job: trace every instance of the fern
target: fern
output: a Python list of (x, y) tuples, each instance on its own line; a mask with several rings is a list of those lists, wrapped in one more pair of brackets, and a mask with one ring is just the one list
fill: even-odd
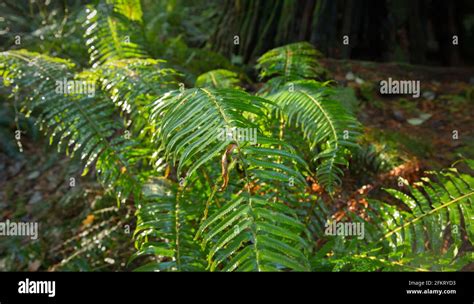
[(145, 136), (148, 124), (148, 119), (150, 115), (150, 109), (149, 105), (157, 98), (167, 91), (178, 87), (177, 81), (180, 76), (174, 70), (166, 67), (166, 62), (162, 60), (146, 59), (122, 59), (110, 61), (101, 66), (94, 71), (94, 76), (99, 83), (102, 89), (109, 94), (110, 98), (123, 113), (130, 117), (133, 129)]
[(139, 0), (127, 1), (109, 0), (107, 1), (102, 1), (95, 7), (89, 6), (87, 14), (87, 19), (84, 25), (86, 29), (84, 36), (90, 56), (90, 61), (95, 68), (109, 60), (133, 58), (144, 58), (148, 57), (144, 47), (144, 40), (141, 27), (141, 6)]
[[(142, 185), (149, 180), (150, 172), (143, 170), (139, 173), (136, 168), (144, 157), (151, 156), (146, 147), (132, 139), (124, 137), (125, 126), (118, 118), (114, 105), (100, 90), (96, 90), (94, 97), (79, 95), (65, 95), (56, 93), (56, 79), (71, 79), (81, 77), (88, 81), (92, 81), (99, 77), (95, 72), (87, 71), (80, 74), (73, 74), (73, 65), (66, 61), (37, 54), (23, 51), (1, 53), (0, 59), (0, 74), (3, 78), (5, 84), (15, 88), (15, 94), (23, 94), (17, 88), (32, 85), (38, 88), (26, 101), (23, 108), (38, 115), (38, 120), (51, 134), (51, 142), (56, 141), (59, 148), (66, 142), (66, 151), (72, 156), (80, 154), (85, 163), (84, 175), (94, 163), (99, 180), (108, 188), (113, 189), (121, 203), (132, 194), (137, 205), (144, 207), (138, 211), (139, 224), (136, 232), (138, 236), (142, 235), (149, 222), (140, 222), (156, 214), (152, 211), (167, 205), (159, 202), (158, 195), (148, 188), (142, 189)], [(139, 237), (137, 238), (138, 256), (150, 251), (151, 244)], [(120, 93), (126, 91), (119, 84), (113, 83), (117, 88), (114, 96), (121, 97)], [(183, 262), (174, 267), (181, 269), (187, 269), (187, 263)], [(174, 205), (160, 212), (174, 212)], [(179, 235), (175, 233), (173, 241), (177, 244)], [(159, 218), (154, 217), (155, 225), (159, 227)], [(132, 64), (128, 68), (132, 71), (136, 65)], [(173, 235), (169, 235), (167, 240), (172, 240)], [(101, 74), (102, 78), (109, 75)], [(162, 80), (155, 74), (151, 79), (157, 77)], [(181, 244), (186, 242), (181, 238)], [(144, 78), (146, 73), (141, 73)]]
[(94, 163), (100, 180), (108, 187), (114, 187), (119, 199), (122, 200), (132, 193), (137, 182), (136, 178), (130, 171), (137, 158), (131, 152), (135, 144), (133, 140), (127, 140), (121, 136), (125, 127), (121, 121), (116, 119), (116, 113), (112, 104), (108, 103), (100, 91), (96, 91), (93, 97), (83, 94), (66, 95), (57, 93), (57, 81), (76, 79), (73, 73), (73, 65), (67, 61), (25, 51), (10, 51), (0, 54), (0, 74), (3, 78), (5, 86), (13, 86), (13, 94), (23, 94), (25, 89), (32, 86), (36, 87), (23, 102), (22, 109), (28, 115), (35, 113), (41, 128), (47, 128), (50, 134), (50, 143), (56, 141), (58, 148), (64, 147), (66, 152), (72, 156), (79, 154), (81, 159), (85, 162), (84, 175)]
[[(350, 242), (340, 247), (334, 258), (337, 263), (348, 263), (352, 265), (362, 263), (367, 267), (375, 267), (375, 269), (420, 271), (437, 270), (458, 270), (472, 259), (473, 229), (473, 220), (472, 213), (474, 197), (474, 177), (452, 168), (438, 173), (431, 172), (431, 178), (425, 177), (411, 186), (406, 182), (407, 193), (392, 189), (386, 191), (401, 203), (407, 206), (409, 211), (404, 211), (376, 200), (370, 200), (369, 206), (364, 209), (364, 213), (370, 220), (364, 219), (353, 213), (348, 213), (351, 220), (365, 223), (366, 239), (365, 245), (359, 244), (358, 248), (350, 248)], [(352, 258), (348, 260), (340, 255), (347, 255), (348, 251), (352, 251)]]
[(165, 179), (157, 179), (145, 185), (144, 192), (145, 199), (143, 205), (140, 205), (137, 211), (137, 226), (134, 235), (137, 253), (131, 257), (130, 262), (145, 255), (151, 255), (156, 257), (156, 260), (145, 264), (139, 267), (136, 271), (154, 271), (158, 270), (177, 271), (197, 271), (205, 269), (204, 260), (204, 254), (197, 243), (193, 240), (197, 218), (202, 206), (183, 200), (178, 193), (178, 189)]
[(113, 4), (114, 6), (114, 11), (130, 20), (135, 22), (142, 23), (142, 16), (143, 14), (141, 6), (140, 0), (107, 0), (107, 2)]
[[(47, 271), (96, 271), (104, 268), (113, 272), (116, 264), (109, 264), (103, 260), (118, 258), (125, 249), (128, 253), (129, 247), (132, 243), (124, 233), (123, 229), (133, 214), (130, 206), (115, 207), (115, 195), (104, 193), (103, 189), (100, 189), (100, 185), (87, 185), (87, 192), (81, 184), (70, 190), (59, 200), (60, 208), (58, 208), (63, 216), (74, 210), (82, 210), (82, 214), (77, 214), (67, 222), (63, 235), (71, 235), (66, 239), (61, 239), (61, 243), (50, 251), (55, 258), (55, 264)], [(48, 212), (47, 218), (52, 217), (52, 212)], [(83, 224), (78, 232), (78, 223)], [(50, 225), (58, 224), (51, 221)], [(83, 269), (86, 263), (87, 268)]]
[(413, 253), (422, 252), (428, 249), (436, 254), (442, 254), (443, 248), (443, 235), (449, 231), (452, 242), (451, 249), (457, 253), (465, 240), (472, 245), (474, 238), (473, 216), (474, 188), (474, 177), (459, 173), (455, 168), (438, 173), (432, 173), (433, 178), (426, 177), (422, 178), (422, 182), (415, 183), (413, 187), (407, 185), (409, 191), (408, 195), (393, 189), (386, 190), (393, 196), (398, 199), (411, 209), (412, 213), (401, 212), (398, 227), (392, 227), (388, 226), (383, 237), (395, 248), (399, 246), (406, 246), (413, 249)]
[(300, 271), (309, 270), (309, 265), (306, 257), (308, 245), (307, 241), (301, 236), (305, 230), (304, 225), (300, 223), (292, 210), (280, 202), (270, 202), (268, 197), (249, 197), (245, 195), (230, 202), (204, 222), (200, 229), (203, 236), (204, 245), (213, 240), (208, 257), (211, 271), (218, 268), (223, 263), (222, 271), (274, 271), (284, 269), (290, 269)]
[(323, 84), (313, 81), (296, 81), (293, 83), (287, 84), (285, 88), (266, 97), (280, 107), (276, 108), (278, 114), (283, 117), (288, 124), (295, 123), (303, 133), (312, 148), (322, 144), (322, 150), (316, 155), (315, 160), (319, 162), (317, 169), (318, 182), (327, 187), (330, 193), (336, 185), (341, 183), (340, 177), (343, 173), (339, 166), (347, 164), (345, 155), (347, 149), (357, 148), (357, 137), (359, 134), (359, 124), (354, 116), (350, 113), (336, 100), (331, 99), (332, 90)]
[(304, 42), (298, 42), (273, 49), (262, 55), (257, 61), (257, 67), (260, 71), (259, 75), (261, 79), (271, 78), (265, 85), (262, 91), (273, 91), (278, 89), (286, 83), (292, 81), (306, 79), (315, 79), (323, 75), (325, 72), (324, 68), (317, 62), (321, 55), (310, 43)]
[[(284, 269), (290, 269), (302, 271), (310, 269), (307, 261), (308, 245), (306, 238), (306, 230), (292, 209), (285, 205), (279, 196), (272, 193), (273, 187), (277, 187), (281, 193), (285, 193), (285, 186), (290, 178), (294, 177), (298, 189), (302, 189), (304, 180), (299, 173), (287, 165), (280, 163), (284, 157), (284, 161), (303, 162), (288, 152), (265, 145), (265, 140), (260, 139), (261, 147), (244, 146), (236, 151), (239, 162), (237, 166), (242, 166), (242, 174), (243, 188), (232, 196), (232, 200), (219, 209), (203, 222), (199, 229), (198, 236), (202, 236), (204, 246), (211, 242), (208, 257), (211, 270), (219, 269), (225, 271), (237, 270), (242, 271), (272, 271)], [(269, 141), (271, 145), (279, 142)]]
[[(132, 260), (153, 254), (155, 260), (142, 266), (139, 270), (202, 270), (206, 261), (210, 270), (277, 270), (284, 269), (309, 270), (307, 232), (292, 209), (286, 205), (291, 193), (303, 192), (306, 185), (302, 172), (308, 171), (306, 163), (296, 155), (296, 151), (283, 142), (266, 138), (270, 133), (261, 122), (269, 119), (271, 101), (234, 89), (201, 88), (163, 93), (176, 83), (176, 72), (162, 67), (163, 62), (149, 59), (140, 44), (141, 14), (138, 1), (102, 1), (87, 15), (86, 34), (93, 69), (76, 73), (74, 66), (66, 61), (28, 52), (6, 52), (1, 58), (1, 72), (5, 85), (13, 87), (14, 93), (23, 95), (29, 86), (37, 88), (24, 104), (24, 110), (39, 116), (39, 120), (52, 134), (50, 139), (58, 141), (59, 148), (66, 142), (66, 151), (80, 155), (85, 162), (86, 172), (93, 167), (104, 185), (115, 192), (120, 201), (133, 200), (137, 207), (137, 228), (135, 234), (136, 254)], [(79, 79), (101, 85), (93, 96), (56, 94), (56, 79)], [(168, 171), (176, 169), (170, 182), (159, 182), (155, 171), (150, 170), (150, 161), (152, 157), (169, 164)], [(241, 129), (252, 132), (254, 142), (237, 137), (227, 137), (227, 131)], [(140, 136), (133, 139), (124, 136), (130, 125), (135, 133), (143, 129), (153, 137)], [(221, 175), (212, 174), (203, 179), (197, 174), (220, 166)], [(185, 177), (186, 183), (177, 187), (173, 180)], [(274, 187), (287, 190), (275, 194)], [(119, 119), (117, 107), (126, 118)], [(150, 149), (153, 145), (156, 151), (152, 154)], [(203, 241), (200, 249), (198, 240)], [(204, 191), (210, 188), (211, 194)]]
[(365, 172), (369, 172), (378, 173), (388, 171), (389, 168), (393, 167), (393, 166), (387, 156), (386, 149), (384, 148), (379, 149), (373, 144), (363, 146), (359, 149), (352, 155), (350, 171), (355, 175), (361, 175)]
[[(25, 51), (0, 53), (0, 73), (5, 87), (18, 97), (28, 96), (21, 103), (21, 109), (27, 116), (34, 115), (41, 126), (50, 136), (50, 141), (72, 156), (79, 155), (85, 165), (84, 174), (92, 169), (106, 188), (114, 192), (120, 202), (135, 202), (137, 223), (134, 236), (136, 251), (129, 262), (143, 262), (138, 271), (209, 271), (344, 270), (456, 270), (472, 259), (474, 177), (451, 169), (431, 175), (412, 185), (405, 184), (406, 191), (387, 190), (408, 212), (373, 199), (356, 213), (344, 209), (345, 219), (366, 224), (366, 241), (358, 242), (352, 237), (327, 237), (324, 232), (325, 222), (336, 217), (336, 208), (323, 200), (320, 190), (310, 195), (305, 175), (311, 175), (312, 169), (293, 147), (285, 142), (285, 126), (299, 129), (315, 158), (310, 159), (315, 168), (318, 182), (331, 194), (341, 184), (342, 168), (347, 165), (349, 152), (356, 147), (360, 128), (352, 108), (339, 99), (344, 97), (326, 84), (315, 81), (325, 73), (318, 61), (319, 53), (308, 43), (297, 43), (270, 50), (257, 61), (261, 79), (269, 79), (256, 97), (239, 88), (237, 74), (228, 70), (212, 70), (199, 76), (193, 88), (176, 90), (182, 76), (162, 60), (151, 59), (146, 52), (140, 1), (104, 0), (88, 11), (85, 36), (93, 68), (79, 72), (69, 61)], [(93, 95), (56, 93), (57, 79), (88, 81), (98, 86)], [(364, 168), (372, 164), (377, 169), (372, 150), (353, 158), (367, 159)], [(280, 126), (278, 140), (274, 136), (276, 124)]]
[[(349, 148), (358, 147), (356, 142), (359, 131), (359, 124), (351, 110), (346, 108), (344, 103), (335, 99), (337, 91), (330, 89), (326, 83), (320, 83), (313, 80), (322, 74), (324, 70), (319, 64), (317, 58), (321, 55), (310, 43), (300, 42), (277, 48), (267, 52), (259, 58), (257, 67), (260, 71), (260, 78), (272, 77), (260, 91), (261, 95), (275, 102), (278, 106), (275, 111), (284, 119), (284, 123), (289, 124), (293, 122), (300, 128), (312, 149), (317, 146), (321, 149), (314, 160), (318, 162), (317, 171), (318, 181), (328, 189), (331, 193), (335, 186), (341, 183), (342, 170), (338, 167), (347, 164), (346, 153)], [(279, 130), (281, 138), (283, 130)]]
[(200, 75), (196, 80), (195, 87), (202, 87), (223, 88), (237, 88), (240, 81), (239, 80), (236, 73), (231, 71), (222, 69), (213, 70)]
[(303, 254), (288, 250), (292, 246), (303, 249), (305, 245), (304, 239), (299, 236), (305, 228), (291, 214), (290, 210), (279, 202), (270, 203), (268, 195), (257, 194), (251, 189), (252, 185), (266, 185), (277, 182), (286, 182), (293, 177), (297, 185), (304, 186), (305, 181), (301, 174), (290, 166), (297, 163), (304, 165), (304, 161), (300, 159), (291, 152), (274, 148), (281, 143), (266, 138), (258, 131), (258, 148), (239, 138), (219, 138), (218, 134), (219, 130), (236, 128), (249, 129), (257, 126), (249, 119), (253, 116), (265, 116), (265, 100), (247, 94), (239, 90), (219, 89), (190, 89), (181, 93), (175, 92), (161, 98), (154, 105), (152, 118), (157, 124), (157, 141), (167, 157), (177, 164), (177, 175), (188, 180), (201, 167), (221, 154), (223, 170), (221, 178), (224, 182), (221, 188), (222, 192), (227, 185), (229, 177), (227, 159), (234, 164), (228, 166), (240, 168), (243, 184), (233, 198), (202, 223), (199, 234), (203, 239), (203, 244), (212, 243), (208, 257), (211, 271), (221, 265), (223, 270), (265, 270), (283, 267), (300, 270), (308, 269)]
[[(186, 166), (190, 167), (185, 175), (190, 176), (203, 164), (220, 154), (231, 142), (223, 132), (233, 128), (246, 128), (250, 131), (259, 127), (242, 114), (263, 116), (265, 109), (265, 100), (237, 90), (213, 89), (203, 89), (189, 89), (181, 93), (177, 91), (167, 93), (153, 104), (151, 119), (156, 125), (157, 132), (154, 137), (160, 150), (164, 150), (166, 157), (178, 164), (178, 175), (182, 176), (182, 169)], [(221, 132), (223, 136), (223, 140), (218, 139)]]

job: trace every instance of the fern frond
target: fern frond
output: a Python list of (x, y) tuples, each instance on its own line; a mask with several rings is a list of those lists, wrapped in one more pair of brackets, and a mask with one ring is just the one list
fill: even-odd
[[(63, 232), (62, 236), (70, 236), (65, 239), (61, 238), (61, 243), (49, 250), (59, 259), (54, 259), (57, 263), (48, 269), (48, 271), (94, 271), (104, 268), (110, 271), (114, 271), (114, 266), (105, 262), (104, 259), (109, 258), (119, 258), (120, 254), (124, 249), (128, 251), (129, 246), (133, 244), (124, 233), (123, 228), (127, 225), (127, 221), (132, 214), (130, 205), (123, 208), (116, 207), (116, 197), (111, 193), (104, 193), (99, 185), (88, 185), (85, 192), (84, 183), (73, 188), (62, 196), (58, 203), (62, 212), (74, 210), (81, 210), (82, 212), (69, 220), (65, 227), (60, 228)], [(83, 228), (78, 231), (77, 226), (82, 222)], [(89, 218), (92, 222), (87, 222)]]
[(461, 174), (454, 168), (437, 174), (433, 173), (433, 178), (422, 178), (422, 182), (415, 183), (414, 187), (408, 186), (410, 191), (408, 195), (393, 189), (387, 190), (390, 194), (404, 203), (412, 210), (412, 214), (400, 213), (401, 221), (399, 226), (385, 233), (384, 239), (390, 239), (394, 245), (401, 243), (412, 246), (416, 252), (426, 250), (425, 243), (429, 244), (431, 250), (437, 253), (441, 252), (443, 235), (446, 229), (450, 230), (452, 240), (457, 252), (463, 241), (462, 235), (463, 231), (471, 245), (474, 240), (473, 210), (474, 194), (474, 177), (466, 174)]
[(277, 75), (287, 77), (288, 80), (301, 79), (307, 79), (316, 78), (319, 74), (320, 70), (320, 66), (317, 60), (321, 55), (310, 43), (304, 42), (298, 42), (273, 49), (262, 55), (257, 61), (257, 68), (261, 70), (260, 75), (261, 78), (270, 77)]
[(140, 4), (138, 0), (128, 1), (109, 0), (107, 1), (102, 1), (95, 7), (89, 6), (87, 13), (87, 18), (84, 24), (86, 30), (84, 36), (89, 53), (92, 66), (96, 67), (110, 60), (133, 58), (147, 58), (147, 52), (143, 46), (144, 40), (141, 29), (142, 25)]
[(6, 86), (13, 86), (13, 94), (23, 94), (28, 91), (27, 97), (23, 100), (21, 110), (28, 115), (34, 112), (41, 127), (50, 134), (50, 143), (56, 141), (59, 149), (64, 146), (67, 154), (79, 155), (85, 164), (84, 175), (94, 163), (100, 180), (105, 186), (114, 188), (120, 200), (124, 199), (136, 189), (136, 178), (130, 171), (137, 159), (132, 153), (135, 142), (122, 136), (125, 127), (121, 121), (116, 119), (116, 113), (113, 104), (109, 103), (100, 90), (94, 90), (92, 96), (87, 92), (76, 92), (72, 94), (66, 94), (58, 91), (59, 84), (68, 81), (78, 80), (82, 74), (73, 74), (73, 64), (63, 60), (25, 51), (11, 51), (0, 54), (0, 73)]
[(177, 91), (167, 93), (153, 104), (151, 119), (156, 125), (155, 139), (159, 147), (164, 150), (166, 157), (178, 165), (178, 175), (182, 177), (183, 168), (188, 167), (186, 175), (191, 176), (200, 166), (221, 154), (232, 141), (232, 137), (227, 136), (228, 130), (244, 130), (257, 141), (258, 126), (250, 120), (250, 116), (264, 116), (266, 100), (248, 94), (240, 90), (200, 88), (201, 89), (189, 89), (181, 93)]
[[(235, 149), (237, 162), (236, 166), (241, 168), (243, 184), (238, 192), (231, 196), (231, 200), (217, 210), (201, 224), (197, 236), (202, 238), (204, 247), (210, 242), (208, 258), (210, 270), (234, 271), (273, 271), (289, 269), (300, 271), (309, 270), (309, 263), (307, 259), (309, 247), (306, 228), (299, 220), (295, 211), (288, 206), (284, 193), (291, 191), (304, 192), (305, 180), (297, 170), (291, 168), (291, 163), (299, 163), (304, 168), (304, 161), (298, 158), (293, 151), (277, 148), (281, 143), (282, 147), (286, 146), (278, 141), (260, 138), (258, 147), (244, 146)], [(274, 187), (279, 189), (278, 195), (273, 192)], [(294, 178), (294, 186), (290, 181)]]
[(201, 87), (222, 88), (237, 88), (240, 81), (236, 73), (228, 70), (222, 69), (213, 70), (202, 74), (196, 79), (195, 87)]
[[(472, 253), (465, 252), (467, 248), (471, 248), (474, 240), (473, 225), (474, 177), (452, 168), (438, 173), (430, 172), (431, 177), (424, 177), (421, 182), (417, 182), (412, 185), (406, 184), (408, 192), (391, 189), (385, 190), (391, 195), (409, 208), (410, 212), (402, 211), (397, 208), (371, 199), (367, 213), (372, 221), (366, 223), (366, 233), (374, 242), (365, 249), (379, 246), (379, 251), (369, 254), (395, 263), (398, 268), (424, 267), (424, 265), (433, 265), (435, 270), (452, 270), (455, 266), (459, 270)], [(380, 252), (380, 244), (386, 249)]]
[(309, 79), (316, 79), (325, 73), (325, 69), (319, 64), (318, 59), (322, 57), (321, 53), (314, 48), (309, 42), (298, 42), (279, 47), (271, 50), (262, 55), (257, 61), (257, 67), (260, 71), (260, 79), (271, 78), (265, 86), (265, 88), (270, 88), (274, 90), (279, 88), (286, 83), (290, 81)]
[(292, 83), (289, 83), (281, 90), (266, 97), (277, 105), (276, 109), (277, 113), (286, 119), (286, 123), (291, 124), (293, 123), (300, 128), (312, 148), (317, 146), (323, 144), (322, 149), (316, 157), (315, 160), (319, 162), (317, 169), (318, 182), (326, 187), (329, 192), (333, 191), (334, 186), (340, 183), (341, 179), (342, 171), (339, 166), (347, 164), (345, 155), (347, 149), (357, 148), (357, 138), (359, 134), (360, 126), (354, 115), (348, 112), (340, 102), (331, 98), (332, 90), (323, 84), (315, 81), (296, 81)]
[(107, 0), (107, 2), (113, 4), (114, 6), (114, 10), (119, 14), (125, 17), (130, 20), (140, 23), (142, 23), (142, 18), (143, 14), (141, 6), (140, 0)]
[(280, 202), (272, 201), (269, 197), (245, 194), (236, 197), (206, 220), (201, 226), (199, 231), (202, 235), (204, 245), (211, 241), (208, 258), (211, 271), (218, 269), (224, 271), (276, 271), (286, 269), (301, 271), (309, 270), (309, 266), (306, 255), (308, 246), (307, 242), (302, 236), (305, 229), (303, 224), (299, 222), (293, 210)]
[[(305, 180), (299, 171), (294, 168), (297, 163), (304, 168), (306, 163), (282, 142), (265, 138), (252, 120), (266, 116), (266, 100), (252, 96), (240, 90), (226, 89), (206, 89), (202, 88), (171, 93), (158, 100), (154, 105), (151, 119), (157, 123), (157, 141), (168, 158), (177, 164), (178, 177), (186, 176), (186, 182), (201, 167), (213, 162), (216, 157), (220, 155), (223, 169), (221, 179), (228, 181), (231, 169), (240, 171), (236, 194), (223, 207), (219, 208), (202, 223), (198, 236), (202, 237), (204, 246), (211, 242), (208, 259), (211, 270), (274, 270), (282, 268), (302, 270), (307, 269), (307, 262), (304, 252), (306, 244), (301, 234), (305, 228), (283, 203), (271, 197), (270, 185), (283, 189), (291, 178), (300, 189), (305, 187)], [(229, 130), (250, 130), (255, 130), (253, 144), (250, 139), (237, 136), (226, 136)], [(251, 188), (258, 185), (264, 193), (256, 193)], [(225, 190), (228, 182), (224, 182), (221, 191)]]
[(160, 96), (169, 90), (178, 88), (178, 75), (176, 71), (165, 66), (165, 61), (152, 59), (122, 59), (109, 61), (94, 71), (102, 89), (109, 94), (111, 100), (126, 114), (130, 116), (132, 127), (136, 130), (144, 135), (147, 128), (150, 111), (150, 104)]
[(146, 255), (155, 257), (155, 261), (152, 261), (139, 267), (136, 271), (201, 271), (205, 269), (204, 263), (205, 259), (204, 253), (193, 239), (197, 222), (197, 217), (203, 206), (179, 197), (177, 186), (172, 186), (171, 182), (164, 179), (159, 179), (146, 184), (144, 188), (144, 202), (137, 210), (137, 225), (134, 233), (135, 245), (138, 251), (130, 258), (130, 262), (138, 258)]

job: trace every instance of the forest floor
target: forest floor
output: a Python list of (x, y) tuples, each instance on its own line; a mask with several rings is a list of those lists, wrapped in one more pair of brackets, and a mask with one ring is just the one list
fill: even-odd
[[(340, 83), (353, 88), (360, 103), (359, 113), (358, 117), (367, 130), (369, 140), (392, 140), (401, 144), (408, 153), (419, 158), (428, 167), (438, 169), (451, 165), (461, 155), (467, 158), (474, 158), (474, 121), (472, 117), (474, 110), (474, 68), (451, 68), (418, 66), (403, 64), (356, 61), (324, 60), (323, 64), (330, 72), (333, 79)], [(414, 98), (410, 95), (382, 95), (378, 93), (380, 81), (390, 78), (400, 80), (419, 80), (421, 84), (420, 98)]]
[[(390, 197), (380, 188), (385, 187), (400, 188), (399, 178), (403, 178), (411, 182), (418, 180), (428, 170), (438, 170), (449, 167), (455, 162), (463, 158), (474, 159), (474, 121), (471, 117), (474, 113), (474, 68), (452, 68), (419, 66), (404, 64), (346, 60), (325, 59), (320, 61), (329, 73), (329, 79), (333, 79), (340, 85), (349, 88), (344, 96), (355, 105), (358, 118), (364, 127), (364, 134), (361, 141), (362, 147), (374, 146), (377, 153), (367, 153), (364, 168), (359, 171), (354, 161), (350, 166), (354, 169), (346, 171), (343, 181), (343, 187), (335, 197), (337, 209), (348, 208), (354, 212), (359, 204), (367, 204), (366, 196), (386, 200)], [(416, 99), (411, 95), (380, 95), (380, 82), (389, 78), (396, 80), (420, 80), (420, 96)], [(386, 169), (374, 168), (374, 160), (374, 156), (386, 161)]]
[[(382, 185), (387, 186), (396, 185), (398, 176), (412, 181), (418, 178), (425, 169), (444, 169), (462, 157), (474, 159), (474, 70), (465, 68), (437, 68), (400, 64), (334, 60), (326, 59), (321, 63), (339, 84), (348, 88), (347, 98), (358, 104), (357, 109), (358, 117), (364, 126), (363, 145), (374, 145), (379, 153), (392, 165), (385, 171), (368, 173), (355, 170), (347, 173), (335, 203), (341, 206), (360, 203), (360, 198)], [(38, 243), (14, 239), (2, 244), (8, 248), (0, 248), (0, 270), (109, 270), (125, 269), (126, 257), (130, 256), (133, 250), (131, 234), (121, 233), (126, 225), (133, 226), (130, 206), (118, 209), (115, 201), (100, 193), (97, 184), (89, 177), (80, 177), (80, 167), (47, 145), (47, 140), (42, 137), (34, 139), (30, 131), (22, 136), (23, 153), (14, 152), (6, 145), (0, 149), (0, 218), (13, 218), (44, 223), (40, 228), (42, 237)], [(389, 78), (403, 80), (421, 80), (421, 90), (419, 99), (406, 95), (379, 95), (379, 82)], [(13, 120), (0, 126), (9, 130), (0, 135), (11, 133), (11, 141), (2, 137), (2, 144), (8, 142), (15, 144), (13, 140), (15, 125)], [(70, 185), (73, 177), (75, 186)]]

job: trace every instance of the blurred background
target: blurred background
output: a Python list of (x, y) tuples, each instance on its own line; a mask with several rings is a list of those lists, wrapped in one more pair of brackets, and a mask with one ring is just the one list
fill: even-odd
[[(467, 0), (450, 1), (440, 0), (383, 0), (379, 1), (361, 0), (202, 0), (143, 0), (145, 28), (149, 44), (155, 53), (163, 56), (172, 44), (178, 50), (184, 46), (209, 49), (218, 52), (237, 63), (249, 63), (271, 48), (298, 41), (308, 41), (329, 58), (366, 60), (385, 62), (392, 61), (432, 65), (455, 66), (473, 63), (474, 43), (474, 2)], [(4, 49), (11, 48), (17, 34), (24, 34), (22, 45), (54, 52), (62, 52), (81, 58), (85, 49), (79, 40), (82, 35), (79, 24), (85, 13), (84, 6), (98, 1), (58, 0), (2, 0), (0, 4), (0, 46)], [(61, 44), (61, 37), (77, 37), (77, 43)], [(347, 46), (343, 44), (345, 34), (349, 38)], [(233, 37), (239, 36), (240, 43), (236, 45)], [(453, 36), (457, 36), (457, 45), (453, 46)]]

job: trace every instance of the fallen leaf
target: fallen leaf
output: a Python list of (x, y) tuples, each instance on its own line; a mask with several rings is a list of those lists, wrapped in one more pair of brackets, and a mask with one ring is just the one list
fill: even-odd
[(85, 226), (91, 225), (93, 223), (95, 216), (92, 214), (91, 214), (87, 216), (86, 219), (83, 220), (82, 224)]
[(229, 179), (228, 167), (230, 162), (231, 162), (230, 157), (230, 156), (232, 152), (237, 146), (236, 144), (229, 144), (226, 150), (222, 156), (221, 163), (221, 175), (223, 179), (223, 182), (221, 186), (219, 191), (222, 191), (227, 187)]
[(414, 118), (408, 119), (407, 120), (408, 123), (415, 126), (423, 124), (425, 121), (429, 119), (432, 115), (428, 113), (422, 113), (418, 118)]

